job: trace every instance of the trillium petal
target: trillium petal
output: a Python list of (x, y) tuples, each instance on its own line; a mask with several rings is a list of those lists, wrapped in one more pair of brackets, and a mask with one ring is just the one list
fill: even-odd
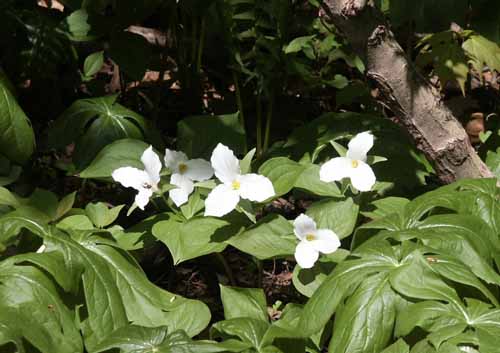
[(353, 138), (350, 141), (348, 145), (348, 150), (346, 156), (347, 157), (355, 160), (366, 161), (368, 151), (373, 147), (374, 140), (373, 135), (369, 132), (363, 132), (358, 134)]
[(194, 184), (187, 176), (175, 173), (171, 177), (170, 183), (173, 185), (178, 186), (178, 188), (169, 191), (169, 195), (172, 200), (178, 207), (187, 202), (190, 194), (194, 191)]
[(359, 162), (357, 168), (352, 168), (351, 179), (351, 183), (357, 190), (362, 191), (370, 191), (376, 181), (375, 175), (373, 171), (369, 165), (363, 162)]
[(159, 156), (154, 152), (152, 146), (145, 150), (141, 158), (141, 160), (145, 167), (145, 170), (154, 184), (157, 184), (160, 180), (160, 173), (162, 166)]
[(149, 200), (153, 193), (152, 189), (141, 188), (135, 198), (135, 202), (140, 209), (144, 211), (145, 206), (148, 204)]
[(177, 207), (179, 207), (187, 202), (189, 198), (190, 193), (187, 190), (179, 188), (177, 188), (169, 191), (169, 195), (172, 200)]
[(341, 244), (339, 239), (337, 235), (331, 230), (327, 229), (318, 229), (315, 235), (316, 239), (310, 242), (311, 246), (318, 251), (325, 254), (329, 254), (335, 252), (339, 248)]
[(187, 168), (185, 174), (189, 179), (196, 181), (204, 181), (209, 179), (213, 176), (214, 172), (212, 167), (208, 161), (201, 159), (194, 159), (186, 162)]
[(188, 162), (188, 159), (185, 153), (168, 149), (166, 149), (164, 158), (165, 166), (170, 169), (173, 173), (177, 173), (179, 172), (178, 168), (179, 164)]
[(137, 190), (142, 189), (145, 184), (149, 184), (151, 181), (149, 176), (147, 172), (138, 169), (133, 167), (123, 167), (117, 169), (113, 171), (112, 176), (113, 179), (121, 184), (125, 187), (131, 187)]
[(225, 215), (234, 210), (240, 199), (239, 193), (231, 188), (229, 185), (221, 184), (214, 188), (210, 193), (205, 201), (205, 216), (210, 216), (221, 217)]
[(271, 197), (275, 196), (275, 191), (272, 182), (268, 178), (261, 175), (255, 174), (247, 174), (240, 176), (238, 180), (240, 184), (239, 192), (241, 197), (253, 201), (258, 202), (262, 202)]
[(296, 260), (300, 267), (305, 269), (312, 268), (319, 257), (319, 252), (312, 247), (306, 240), (299, 242), (295, 250), (295, 254), (294, 255)]
[(332, 159), (321, 166), (320, 171), (320, 181), (326, 182), (339, 181), (346, 177), (350, 177), (352, 169), (352, 160), (348, 158), (342, 157), (338, 157)]
[(233, 152), (226, 146), (220, 143), (219, 143), (214, 150), (211, 157), (211, 163), (217, 178), (224, 183), (232, 183), (240, 175), (240, 171), (239, 160), (235, 156)]
[(294, 221), (294, 232), (297, 237), (301, 240), (310, 234), (315, 234), (317, 230), (317, 226), (314, 220), (308, 216), (304, 214), (300, 214)]

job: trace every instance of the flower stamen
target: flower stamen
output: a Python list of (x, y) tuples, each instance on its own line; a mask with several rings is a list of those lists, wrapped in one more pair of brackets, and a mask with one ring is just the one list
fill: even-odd
[(180, 163), (178, 167), (179, 172), (180, 174), (184, 174), (187, 170), (188, 168), (186, 164), (182, 163)]
[(352, 168), (357, 168), (359, 165), (359, 161), (357, 160), (352, 160), (351, 163)]
[(232, 186), (233, 190), (239, 190), (241, 186), (240, 182), (236, 180), (232, 182)]
[(307, 234), (305, 238), (306, 238), (307, 241), (312, 241), (316, 239), (315, 235), (313, 234)]

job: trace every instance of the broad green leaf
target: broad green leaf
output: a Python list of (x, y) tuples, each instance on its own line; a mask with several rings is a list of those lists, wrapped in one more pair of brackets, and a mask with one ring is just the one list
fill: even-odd
[(128, 320), (138, 325), (151, 327), (160, 326), (168, 326), (170, 331), (183, 330), (189, 335), (193, 336), (201, 332), (208, 324), (210, 320), (210, 312), (207, 306), (199, 301), (186, 299), (182, 297), (168, 292), (152, 284), (138, 265), (132, 261), (132, 257), (125, 257), (116, 249), (106, 245), (101, 245), (90, 248), (106, 260), (120, 292)]
[(245, 131), (240, 122), (239, 113), (215, 116), (195, 116), (186, 118), (178, 122), (178, 148), (186, 153), (189, 157), (194, 158), (200, 157), (210, 159), (213, 150), (219, 142), (226, 145), (238, 155), (244, 153), (245, 141)]
[(259, 288), (245, 288), (231, 287), (220, 285), (221, 298), (224, 309), (224, 316), (226, 320), (236, 318), (247, 317), (259, 320), (266, 321), (268, 320), (266, 298), (263, 290)]
[(491, 151), (488, 151), (487, 154), (485, 162), (488, 167), (497, 178), (500, 178), (500, 148), (498, 148), (495, 152)]
[(17, 180), (22, 172), (22, 168), (20, 166), (13, 164), (4, 156), (0, 155), (0, 186), (5, 186), (10, 184)]
[(184, 329), (190, 336), (198, 333), (207, 325), (210, 315), (207, 307), (200, 302), (186, 299), (163, 290), (155, 286), (150, 282), (132, 257), (113, 246), (113, 242), (106, 239), (93, 236), (88, 232), (73, 232), (73, 238), (61, 232), (45, 236), (48, 251), (56, 251), (64, 255), (65, 262), (72, 265), (66, 269), (72, 272), (72, 276), (81, 276), (85, 298), (85, 304), (88, 315), (81, 324), (86, 346), (90, 351), (111, 333), (117, 329), (126, 325), (130, 322), (137, 325), (150, 327), (161, 326), (168, 326), (169, 330)]
[(410, 201), (406, 198), (394, 197), (388, 197), (383, 199), (377, 200), (371, 203), (375, 208), (375, 210), (367, 212), (362, 212), (363, 215), (370, 218), (374, 220), (382, 218), (394, 213), (400, 213), (403, 209)]
[(478, 73), (481, 73), (484, 65), (488, 66), (490, 70), (500, 71), (500, 49), (498, 45), (479, 35), (472, 35), (463, 43), (462, 47), (471, 59), (473, 67), (475, 68)]
[[(79, 6), (72, 8), (76, 10), (66, 17), (63, 23), (67, 36), (73, 41), (80, 42), (90, 41), (96, 39), (96, 35), (93, 31), (92, 25), (94, 24), (91, 17), (87, 11)], [(62, 2), (74, 1), (72, 0), (66, 0)]]
[[(81, 277), (83, 284), (83, 291), (85, 298), (85, 305), (88, 316), (81, 323), (81, 327), (87, 350), (92, 351), (94, 347), (111, 333), (120, 327), (125, 326), (128, 322), (124, 305), (121, 299), (119, 283), (115, 282), (115, 278), (112, 271), (108, 266), (106, 260), (97, 254), (83, 246), (62, 232), (58, 232), (53, 235), (44, 237), (49, 251), (56, 251), (62, 254), (65, 260), (71, 267), (65, 269), (72, 272), (72, 276)], [(91, 242), (88, 246), (92, 246)]]
[(61, 229), (66, 231), (77, 230), (93, 230), (94, 226), (91, 220), (85, 215), (74, 215), (66, 217), (57, 223), (57, 227)]
[(85, 211), (87, 215), (95, 226), (98, 228), (103, 228), (111, 224), (115, 221), (124, 205), (116, 206), (118, 207), (109, 208), (105, 203), (100, 202), (98, 203), (90, 203), (86, 205)]
[(312, 269), (303, 269), (296, 265), (293, 272), (292, 280), (295, 287), (300, 293), (307, 297), (311, 297), (316, 290), (323, 282), (332, 271), (334, 269), (335, 265), (345, 260), (351, 253), (347, 250), (339, 248), (332, 254), (321, 254), (319, 260)]
[(464, 215), (437, 215), (428, 218), (418, 227), (419, 231), (413, 231), (409, 232), (409, 236), (415, 236), (423, 242), (426, 246), (440, 251), (444, 254), (452, 256), (456, 256), (471, 269), (474, 274), (489, 283), (500, 284), (500, 276), (491, 268), (491, 263), (498, 248), (498, 239), (489, 226), (477, 217)]
[(292, 224), (281, 216), (275, 214), (271, 214), (260, 220), (257, 224), (243, 232), (227, 239), (227, 243), (246, 253), (250, 254), (260, 259), (266, 259), (276, 257), (292, 255), (295, 251), (297, 240), (293, 233), (293, 228)]
[(60, 200), (57, 207), (55, 214), (55, 220), (62, 218), (65, 214), (71, 210), (74, 204), (76, 195), (76, 191), (72, 193), (67, 195)]
[(318, 261), (313, 268), (309, 269), (303, 269), (299, 266), (295, 266), (292, 279), (295, 288), (302, 294), (307, 297), (311, 297), (318, 288), (332, 271), (335, 266), (335, 263), (329, 262)]
[(279, 157), (270, 159), (260, 166), (259, 170), (259, 174), (263, 175), (269, 178), (273, 184), (275, 190), (276, 196), (280, 196), (289, 192), (296, 184), (299, 178), (306, 168), (306, 167), (285, 157)]
[(7, 260), (17, 265), (21, 265), (27, 262), (31, 263), (51, 274), (54, 279), (57, 283), (65, 292), (75, 294), (77, 293), (79, 286), (80, 279), (73, 275), (72, 271), (62, 271), (61, 269), (65, 267), (64, 256), (60, 253), (51, 251), (49, 252), (46, 251), (41, 253), (29, 253), (18, 255)]
[(212, 253), (223, 251), (227, 245), (225, 241), (240, 231), (240, 225), (237, 223), (232, 224), (226, 220), (209, 217), (195, 217), (185, 221), (177, 217), (170, 215), (168, 220), (159, 222), (154, 225), (152, 231), (154, 236), (167, 245), (173, 257), (174, 264), (178, 264), (187, 260), (195, 258)]
[(440, 329), (463, 322), (463, 316), (449, 304), (445, 304), (437, 301), (423, 301), (421, 302), (411, 304), (401, 311), (398, 315), (395, 328), (395, 335), (399, 337), (409, 335), (414, 328), (418, 326), (428, 331)]
[(86, 59), (85, 58), (83, 72), (86, 77), (90, 77), (98, 73), (102, 67), (104, 62), (104, 53), (103, 51), (99, 51), (89, 55)]
[(71, 143), (75, 143), (74, 161), (78, 169), (86, 167), (97, 155), (101, 150), (111, 143), (123, 139), (148, 140), (152, 141), (153, 130), (149, 123), (140, 115), (128, 109), (117, 102), (117, 95), (87, 99), (82, 99), (75, 102), (57, 119), (49, 131), (49, 140), (54, 148), (63, 148)]
[(242, 174), (246, 174), (251, 173), (251, 163), (255, 154), (256, 150), (256, 148), (255, 148), (251, 150), (250, 150), (240, 162), (240, 169)]
[(190, 195), (187, 203), (182, 205), (180, 208), (183, 215), (186, 219), (190, 219), (192, 218), (201, 211), (204, 207), (204, 200), (200, 197), (200, 193), (198, 189), (194, 189), (196, 190)]
[(55, 220), (57, 217), (57, 212), (59, 203), (58, 199), (56, 195), (50, 191), (42, 189), (37, 188), (29, 197), (27, 200), (27, 205), (47, 215), (49, 221)]
[[(11, 322), (29, 343), (44, 353), (55, 352), (83, 352), (83, 347), (81, 337), (74, 322), (72, 313), (60, 297), (55, 286), (43, 272), (31, 266), (16, 266), (5, 262), (0, 264), (0, 312), (7, 313), (7, 317), (11, 316), (17, 318)], [(0, 315), (0, 323), (2, 320), (2, 315)]]
[(342, 201), (333, 199), (326, 199), (312, 204), (307, 210), (307, 215), (314, 219), (319, 229), (328, 229), (332, 230), (342, 239), (352, 234), (358, 218), (359, 206), (355, 204), (352, 198), (348, 198)]
[(459, 260), (452, 256), (438, 255), (428, 256), (428, 260), (431, 265), (431, 268), (437, 273), (443, 277), (455, 282), (471, 286), (477, 289), (496, 306), (499, 306), (498, 301), (493, 294), (468, 267)]
[(442, 300), (454, 305), (457, 308), (462, 308), (463, 306), (455, 290), (449, 286), (437, 275), (433, 272), (429, 265), (420, 254), (417, 250), (411, 256), (408, 262), (392, 271), (389, 279), (392, 287), (400, 293), (411, 298), (433, 300)]
[(269, 327), (269, 323), (268, 322), (252, 318), (235, 318), (227, 320), (221, 321), (214, 324), (211, 329), (211, 336), (215, 338), (232, 338), (236, 337), (245, 343), (249, 343), (255, 348), (259, 348), (265, 334)]
[(379, 353), (408, 353), (410, 352), (410, 348), (406, 342), (402, 339), (400, 339)]
[(441, 82), (442, 87), (446, 86), (448, 81), (456, 80), (458, 82), (463, 94), (465, 95), (465, 84), (469, 70), (463, 50), (459, 45), (454, 32), (450, 30), (449, 31), (441, 32), (426, 36), (421, 42), (421, 45), (430, 46), (430, 50), (425, 48), (417, 57), (417, 63), (424, 68), (429, 65), (432, 65)]
[(84, 178), (109, 178), (114, 170), (121, 167), (130, 166), (141, 169), (145, 168), (140, 159), (143, 153), (148, 147), (148, 145), (142, 141), (129, 139), (123, 139), (110, 144), (103, 149), (99, 153), (89, 166), (80, 173), (79, 172), (79, 177)]
[(392, 290), (387, 273), (381, 273), (364, 280), (361, 284), (339, 309), (336, 313), (333, 331), (333, 336), (330, 342), (329, 349), (330, 353), (357, 351), (361, 351), (369, 353), (379, 353), (391, 340), (394, 323), (396, 316), (396, 308), (397, 294)]
[(28, 207), (22, 207), (13, 211), (0, 216), (0, 244), (5, 244), (20, 233), (22, 229), (26, 229), (33, 233), (43, 237), (47, 234), (48, 230), (47, 222), (49, 221), (46, 215), (36, 209)]
[(122, 353), (148, 353), (153, 351), (160, 352), (160, 348), (167, 338), (167, 327), (159, 327), (151, 328), (132, 325), (119, 328), (113, 332), (95, 347), (93, 351), (95, 353), (104, 352), (112, 349), (113, 348), (119, 348)]
[(322, 196), (338, 197), (342, 197), (342, 193), (335, 182), (328, 183), (324, 182), (319, 179), (319, 174), (320, 166), (312, 164), (306, 167), (300, 175), (296, 181), (294, 187), (305, 190), (317, 195)]
[(386, 242), (373, 247), (362, 259), (347, 260), (340, 263), (314, 293), (305, 306), (298, 325), (297, 334), (301, 337), (306, 337), (319, 331), (327, 324), (346, 294), (350, 292), (360, 284), (368, 276), (397, 268), (398, 262), (393, 250)]
[(0, 187), (0, 205), (4, 205), (9, 206), (15, 208), (21, 205), (20, 204), (20, 203), (14, 194), (13, 194), (7, 189), (3, 187)]
[(122, 353), (149, 353), (153, 352), (164, 353), (189, 353), (187, 352), (200, 353), (231, 352), (240, 352), (247, 349), (251, 346), (235, 340), (228, 340), (221, 343), (213, 341), (193, 341), (182, 331), (176, 331), (167, 335), (167, 327), (162, 327), (150, 328), (133, 325), (129, 325), (119, 329), (114, 332), (95, 349), (94, 353), (104, 352), (114, 348), (120, 348)]
[(302, 37), (298, 37), (292, 40), (284, 49), (285, 54), (289, 54), (294, 53), (301, 51), (304, 47), (308, 46), (312, 46), (312, 40), (315, 36), (304, 36)]
[(13, 94), (9, 89), (10, 83), (4, 73), (0, 70), (0, 153), (7, 157), (7, 158), (20, 164), (26, 162), (31, 156), (35, 147), (35, 138), (33, 130), (29, 121), (26, 115), (22, 109), (18, 104)]

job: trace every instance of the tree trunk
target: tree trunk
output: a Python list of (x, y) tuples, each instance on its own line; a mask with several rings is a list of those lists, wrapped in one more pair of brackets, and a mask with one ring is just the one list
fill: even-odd
[(396, 40), (381, 12), (365, 0), (325, 0), (321, 16), (325, 16), (348, 40), (365, 63), (367, 77), (373, 81), (380, 91), (380, 101), (390, 108), (414, 140), (417, 148), (422, 151), (433, 164), (440, 179), (446, 184), (462, 178), (492, 177), (493, 175), (479, 157), (472, 146), (465, 130), (449, 109), (444, 105), (439, 94), (415, 69)]

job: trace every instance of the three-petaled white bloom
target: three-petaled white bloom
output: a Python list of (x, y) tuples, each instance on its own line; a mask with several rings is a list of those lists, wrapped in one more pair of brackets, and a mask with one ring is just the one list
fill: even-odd
[(208, 161), (201, 159), (196, 159), (188, 160), (188, 159), (185, 153), (166, 149), (165, 156), (165, 166), (170, 169), (172, 173), (170, 181), (171, 184), (178, 187), (169, 191), (169, 196), (178, 207), (187, 202), (189, 195), (194, 191), (194, 181), (204, 181), (210, 179), (213, 175), (213, 169)]
[(317, 229), (317, 226), (313, 219), (303, 213), (294, 220), (294, 233), (300, 241), (295, 250), (295, 259), (301, 268), (312, 268), (319, 257), (319, 253), (329, 254), (335, 252), (341, 245), (339, 238), (332, 230), (326, 229)]
[(376, 178), (370, 166), (366, 163), (367, 153), (373, 146), (373, 135), (369, 132), (363, 132), (358, 134), (349, 142), (346, 156), (334, 158), (322, 165), (320, 169), (320, 180), (326, 182), (338, 181), (344, 178), (350, 178), (352, 185), (360, 191), (369, 191), (375, 183)]
[(241, 174), (239, 161), (228, 147), (219, 143), (214, 150), (211, 157), (211, 163), (217, 177), (222, 183), (214, 188), (208, 196), (205, 202), (205, 216), (213, 216), (220, 217), (232, 211), (237, 205), (241, 197), (251, 201), (262, 202), (275, 195), (274, 187), (269, 179), (263, 176), (256, 174)]
[(144, 210), (144, 209), (153, 193), (158, 190), (158, 184), (160, 180), (160, 173), (162, 166), (159, 156), (153, 151), (152, 146), (148, 147), (141, 156), (141, 160), (145, 168), (144, 171), (133, 167), (125, 167), (119, 168), (113, 171), (112, 176), (114, 180), (120, 183), (125, 187), (131, 187), (138, 191), (138, 193), (135, 198), (135, 202), (140, 209)]

